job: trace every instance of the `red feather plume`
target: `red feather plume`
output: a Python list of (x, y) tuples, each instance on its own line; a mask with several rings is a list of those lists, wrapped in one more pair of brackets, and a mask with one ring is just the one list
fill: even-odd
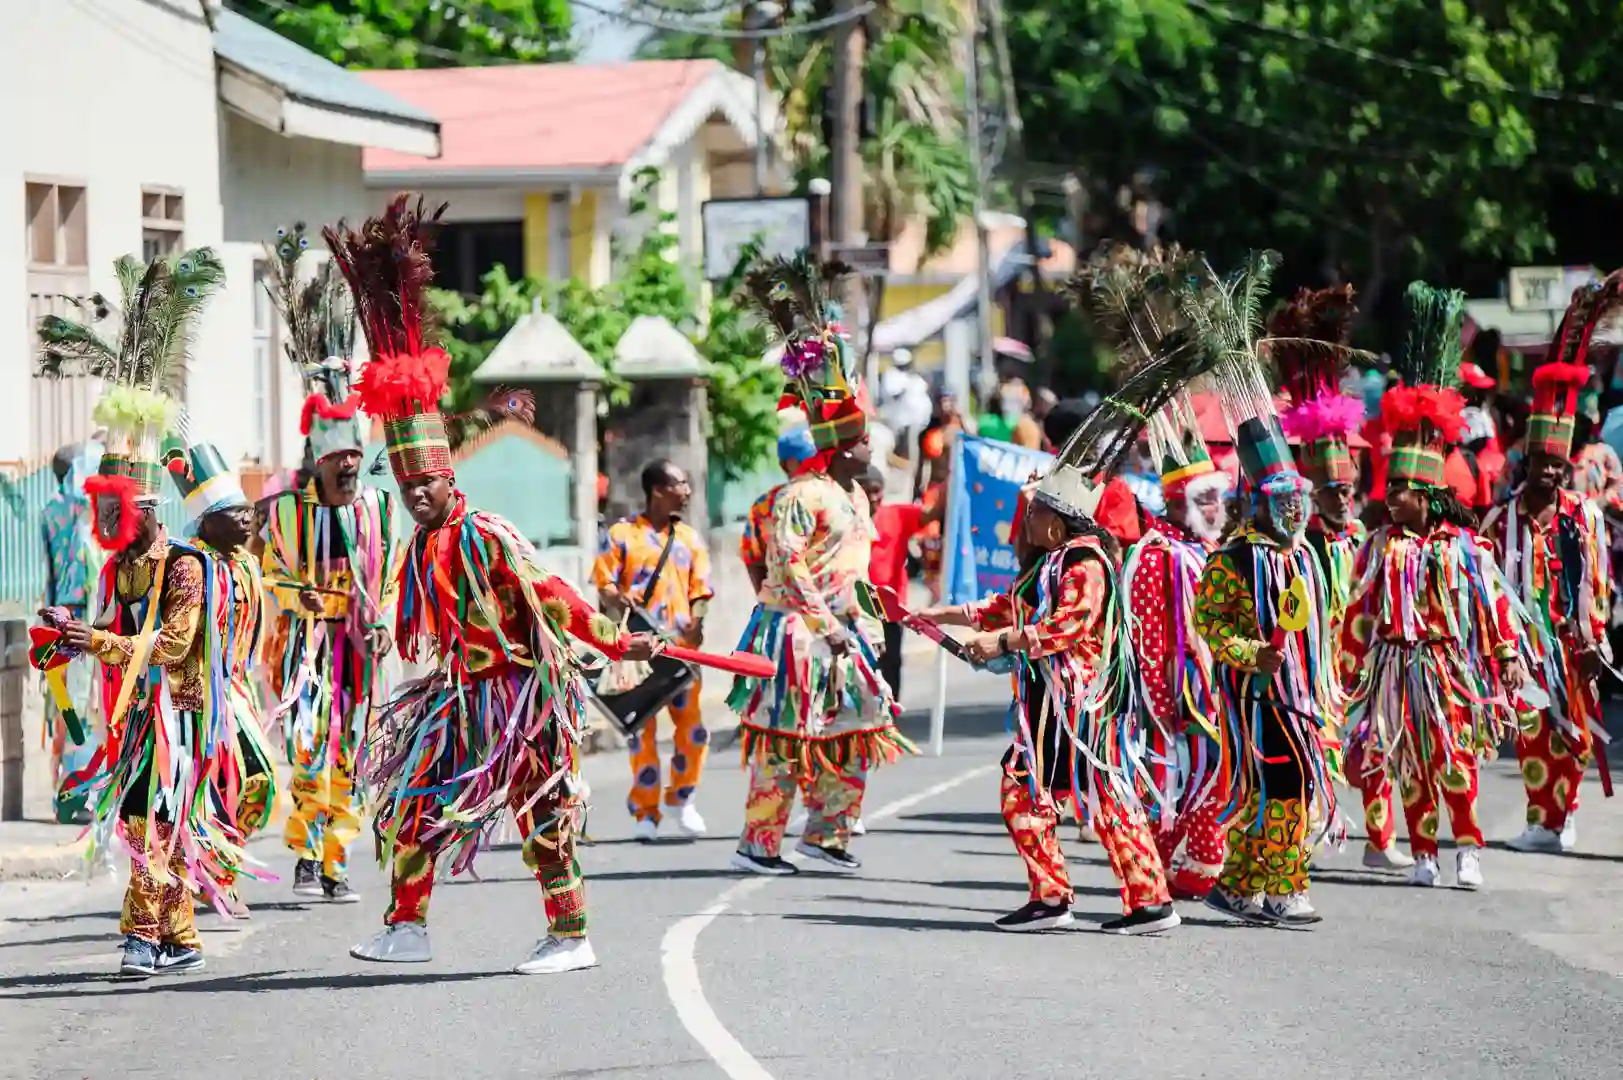
[(313, 418), (317, 415), (329, 420), (346, 420), (352, 418), (360, 407), (361, 399), (359, 393), (352, 393), (343, 402), (337, 403), (331, 402), (323, 393), (316, 393), (308, 396), (301, 410), (300, 433), (308, 437), (312, 426)]
[(390, 418), (433, 409), (444, 391), (450, 357), (433, 343), (437, 329), (426, 301), (426, 291), (434, 275), (431, 260), (435, 230), (446, 204), (430, 212), (420, 196), (413, 207), (409, 194), (396, 195), (382, 215), (368, 219), (356, 230), (342, 224), (322, 230), (333, 259), (349, 286), (372, 359), (363, 369), (358, 387), (364, 408), (375, 417)]

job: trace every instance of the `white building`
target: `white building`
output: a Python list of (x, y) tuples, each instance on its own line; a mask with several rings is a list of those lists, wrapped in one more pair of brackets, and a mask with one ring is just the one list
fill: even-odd
[(431, 157), (439, 153), (439, 127), (432, 117), (210, 0), (6, 0), (8, 31), (0, 40), (0, 99), (6, 102), (0, 188), (20, 209), (0, 217), (0, 465), (29, 466), (89, 434), (96, 388), (86, 380), (36, 380), (34, 326), (42, 315), (70, 307), (63, 297), (117, 296), (112, 263), (125, 252), (151, 256), (201, 245), (216, 246), (227, 264), (227, 286), (206, 314), (187, 381), (186, 405), (229, 461), (252, 457), (273, 465), (291, 464), (298, 456), (299, 383), (281, 352), (274, 320), (257, 281), (264, 243), (278, 227), (302, 220), (313, 230), (343, 217), (357, 220), (383, 201), (363, 186), (362, 147), (382, 148)]

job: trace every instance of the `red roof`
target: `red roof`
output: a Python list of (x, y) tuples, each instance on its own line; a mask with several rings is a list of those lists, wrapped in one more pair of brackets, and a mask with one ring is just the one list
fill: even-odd
[(697, 87), (724, 69), (714, 60), (656, 60), (595, 65), (544, 64), (417, 70), (368, 71), (358, 73), (366, 82), (432, 114), (441, 123), (442, 155), (435, 159), (367, 147), (363, 166), (367, 171), (528, 170), (540, 171), (621, 167), (651, 140), (675, 110)]

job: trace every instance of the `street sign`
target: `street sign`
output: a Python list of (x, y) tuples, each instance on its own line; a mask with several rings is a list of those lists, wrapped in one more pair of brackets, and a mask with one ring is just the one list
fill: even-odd
[(704, 271), (707, 281), (721, 281), (731, 273), (745, 245), (759, 236), (763, 258), (790, 257), (811, 244), (811, 219), (809, 201), (803, 196), (712, 199), (703, 203), (701, 209), (704, 249)]
[(842, 261), (864, 276), (875, 277), (887, 276), (889, 270), (890, 254), (888, 243), (856, 245), (830, 245), (830, 259)]
[(1599, 280), (1599, 276), (1594, 267), (1518, 267), (1510, 269), (1508, 281), (1508, 303), (1511, 310), (1561, 312), (1567, 308), (1575, 291), (1588, 283)]

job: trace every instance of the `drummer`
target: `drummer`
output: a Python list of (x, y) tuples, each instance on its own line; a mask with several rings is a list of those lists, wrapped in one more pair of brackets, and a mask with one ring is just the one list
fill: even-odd
[[(691, 483), (683, 470), (668, 460), (658, 459), (646, 465), (640, 477), (646, 505), (641, 515), (610, 525), (592, 574), (602, 607), (612, 615), (623, 617), (631, 604), (639, 607), (650, 621), (683, 644), (696, 647), (702, 643), (704, 614), (713, 595), (708, 550), (699, 532), (681, 519), (691, 498)], [(710, 741), (700, 708), (700, 680), (696, 677), (666, 710), (675, 732), (669, 774), (661, 799), (661, 764), (657, 743), (657, 715), (628, 741), (633, 782), (626, 805), (635, 819), (633, 838), (645, 842), (656, 841), (663, 816), (673, 814), (680, 832), (691, 837), (703, 835), (707, 829), (694, 801)]]

